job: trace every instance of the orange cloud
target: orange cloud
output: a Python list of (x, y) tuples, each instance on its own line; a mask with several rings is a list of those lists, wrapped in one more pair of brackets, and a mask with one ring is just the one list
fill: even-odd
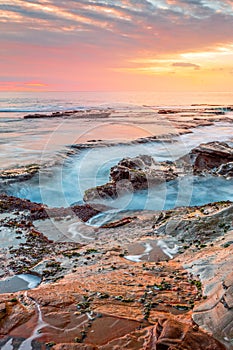
[(34, 87), (45, 87), (48, 85), (40, 82), (35, 82), (31, 81), (33, 82), (25, 82), (24, 85), (26, 86), (28, 86), (31, 87), (29, 86)]
[(0, 81), (0, 91), (28, 91), (44, 90), (47, 88), (47, 84), (44, 84), (40, 82), (30, 82), (12, 81)]
[(5, 0), (0, 6), (0, 29), (1, 33), (0, 44), (0, 73), (1, 89), (42, 90), (83, 90), (170, 89), (225, 89), (232, 91), (233, 87), (230, 78), (233, 67), (233, 42), (232, 19), (233, 14), (232, 1), (228, 0), (219, 1), (179, 0), (119, 0), (115, 1), (91, 0), (64, 0), (60, 1), (50, 0)]

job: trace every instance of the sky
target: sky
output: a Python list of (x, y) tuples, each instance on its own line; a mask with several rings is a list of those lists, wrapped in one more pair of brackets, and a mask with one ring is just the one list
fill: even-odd
[(0, 90), (11, 91), (126, 91), (208, 91), (233, 92), (233, 0), (96, 0), (0, 0)]

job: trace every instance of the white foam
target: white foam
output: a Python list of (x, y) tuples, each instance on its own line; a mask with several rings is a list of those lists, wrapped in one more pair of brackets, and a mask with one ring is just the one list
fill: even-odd
[(126, 259), (131, 261), (134, 262), (141, 262), (141, 259), (143, 255), (129, 255), (124, 257), (126, 258)]
[(118, 209), (112, 209), (107, 211), (101, 212), (88, 220), (86, 224), (90, 226), (97, 227), (99, 227), (107, 223), (112, 220), (114, 220), (117, 216), (117, 214), (121, 211)]
[(157, 241), (157, 246), (160, 247), (160, 248), (163, 252), (165, 254), (171, 259), (173, 259), (174, 255), (178, 253), (179, 249), (179, 246), (175, 244), (173, 248), (170, 248), (165, 241), (164, 241), (160, 239), (160, 240)]
[(14, 349), (12, 343), (13, 339), (9, 339), (8, 342), (1, 347), (1, 350), (13, 350)]
[(45, 327), (50, 325), (44, 321), (42, 317), (42, 313), (39, 304), (35, 302), (38, 313), (38, 319), (36, 327), (35, 327), (31, 336), (21, 343), (19, 350), (32, 350), (32, 341), (35, 339), (39, 338), (41, 335), (40, 330)]
[(146, 247), (144, 254), (149, 254), (153, 249), (153, 248), (150, 243), (145, 243), (145, 249)]
[(41, 281), (41, 278), (37, 276), (30, 274), (21, 274), (17, 275), (17, 277), (23, 280), (28, 283), (28, 288), (31, 289), (32, 289), (38, 286), (38, 285)]
[(145, 246), (145, 249), (143, 253), (139, 255), (131, 255), (125, 256), (126, 259), (134, 262), (140, 262), (142, 261), (142, 257), (149, 254), (153, 249), (153, 248), (150, 243), (146, 242), (144, 246)]
[(87, 231), (87, 233), (88, 235), (83, 234), (81, 231), (83, 228), (83, 230), (85, 229), (85, 225), (80, 222), (75, 222), (77, 223), (70, 224), (68, 230), (69, 234), (71, 234), (71, 238), (75, 240), (77, 243), (80, 239), (87, 240), (92, 240), (95, 238), (91, 236), (93, 234), (93, 230), (92, 229)]

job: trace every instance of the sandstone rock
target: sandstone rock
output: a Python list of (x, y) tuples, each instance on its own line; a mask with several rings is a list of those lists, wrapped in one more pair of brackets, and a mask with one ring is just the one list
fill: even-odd
[(0, 303), (0, 320), (4, 318), (5, 317), (7, 313), (6, 304), (4, 303)]
[(27, 211), (25, 214), (32, 220), (45, 219), (50, 218), (63, 217), (73, 215), (78, 217), (85, 222), (89, 220), (93, 216), (94, 216), (103, 211), (110, 209), (110, 208), (103, 205), (95, 204), (95, 207), (88, 204), (82, 205), (75, 205), (68, 208), (49, 208), (45, 205), (32, 202), (28, 200), (18, 198), (13, 196), (9, 196), (5, 194), (0, 194), (0, 213), (3, 213), (15, 211)]
[(188, 325), (189, 324), (182, 323), (173, 319), (160, 320), (156, 328), (156, 334), (157, 340), (155, 349), (160, 350), (165, 350), (163, 349), (172, 350), (207, 350), (205, 349), (214, 350), (223, 350), (226, 348), (217, 341), (201, 331)]
[(5, 304), (5, 309), (1, 312), (2, 316), (0, 319), (0, 337), (1, 339), (4, 335), (8, 335), (11, 330), (20, 325), (27, 322), (33, 315), (34, 314), (34, 310), (27, 308), (23, 305), (21, 303), (13, 301), (15, 299), (11, 300), (6, 300), (4, 304)]
[(232, 279), (232, 284), (227, 290), (224, 296), (225, 307), (229, 309), (232, 309), (233, 307), (233, 281)]
[(81, 111), (79, 110), (75, 110), (71, 111), (62, 111), (54, 112), (50, 114), (41, 114), (43, 113), (29, 114), (24, 116), (24, 119), (41, 119), (50, 118), (48, 119), (57, 118), (106, 118), (110, 116), (111, 112), (106, 111), (92, 110)]
[(8, 183), (6, 184), (18, 181), (23, 181), (31, 179), (33, 176), (39, 172), (40, 166), (36, 164), (31, 164), (29, 165), (12, 169), (4, 170), (0, 171), (0, 181), (1, 179), (3, 183)]
[(52, 347), (51, 349), (54, 350), (97, 350), (99, 349), (95, 346), (83, 344), (74, 344), (69, 343), (65, 344), (58, 344)]
[(233, 148), (226, 143), (222, 142), (211, 142), (206, 144), (202, 144), (190, 152), (189, 156), (193, 165), (194, 172), (207, 171), (211, 170), (229, 162), (233, 162)]
[(233, 217), (233, 205), (229, 204), (228, 206), (222, 207), (216, 203), (212, 205), (212, 211), (215, 205), (215, 212), (211, 212), (209, 216), (206, 212), (203, 216), (203, 207), (200, 212), (197, 208), (196, 215), (184, 215), (179, 209), (176, 214), (174, 210), (165, 212), (167, 213), (164, 219), (163, 217), (164, 223), (159, 222), (156, 226), (156, 232), (158, 235), (162, 235), (166, 234), (177, 237), (180, 240), (185, 240), (186, 243), (193, 243), (198, 240), (202, 242), (202, 243), (206, 242), (211, 241), (216, 238), (224, 235), (226, 230), (228, 230), (232, 227)]
[[(40, 337), (36, 340), (37, 346), (55, 343), (54, 349), (119, 350), (125, 349), (140, 350), (144, 348), (150, 350), (158, 349), (181, 350), (224, 349), (224, 347), (192, 324), (192, 308), (195, 302), (195, 313), (199, 326), (211, 332), (208, 316), (216, 319), (215, 327), (229, 325), (225, 330), (228, 337), (231, 333), (231, 320), (226, 314), (224, 303), (232, 306), (231, 289), (232, 281), (229, 273), (224, 280), (218, 304), (222, 307), (217, 315), (204, 305), (204, 311), (198, 311), (197, 307), (202, 308), (200, 291), (183, 269), (177, 259), (193, 259), (198, 254), (204, 254), (199, 251), (179, 255), (175, 260), (157, 260), (132, 262), (124, 259), (126, 243), (134, 243), (140, 237), (145, 241), (149, 232), (157, 236), (160, 228), (170, 219), (189, 222), (189, 227), (194, 226), (194, 233), (197, 222), (221, 214), (225, 220), (230, 214), (226, 209), (231, 207), (229, 203), (221, 203), (197, 208), (179, 208), (161, 213), (138, 213), (139, 217), (129, 222), (127, 226), (116, 226), (98, 229), (98, 239), (84, 246), (74, 249), (65, 250), (63, 257), (61, 249), (56, 252), (56, 244), (52, 245), (53, 252), (47, 250), (44, 261), (47, 270), (57, 278), (60, 272), (56, 271), (59, 259), (69, 265), (69, 270), (63, 270), (64, 277), (51, 284), (42, 284), (37, 288), (27, 292), (28, 300), (22, 292), (8, 296), (12, 299), (17, 295), (18, 301), (9, 305), (7, 317), (2, 318), (0, 337), (8, 336), (19, 339), (30, 337), (37, 325), (38, 311), (35, 306), (35, 301), (40, 307), (42, 318), (47, 325), (41, 330)], [(204, 261), (200, 262), (198, 273), (201, 278), (216, 275)], [(230, 261), (226, 252), (233, 247), (223, 248), (224, 241), (220, 240), (221, 249), (226, 255), (215, 258), (226, 263)], [(0, 304), (4, 304), (7, 296), (0, 296)], [(216, 265), (221, 270), (226, 271), (226, 265)], [(177, 226), (173, 223), (170, 227), (170, 233)], [(195, 265), (190, 269), (195, 274)], [(185, 227), (181, 225), (179, 229), (185, 231)], [(231, 263), (227, 268), (231, 274)], [(156, 232), (151, 228), (156, 224)], [(28, 299), (32, 301), (29, 309)], [(200, 220), (195, 216), (198, 212)], [(207, 272), (199, 272), (204, 268)], [(218, 322), (224, 320), (219, 326)], [(50, 259), (53, 253), (54, 259)], [(50, 268), (55, 267), (54, 272)]]
[(233, 343), (233, 300), (232, 296), (233, 290), (233, 276), (232, 272), (233, 256), (233, 246), (223, 243), (223, 241), (228, 242), (232, 237), (233, 231), (228, 231), (222, 240), (215, 241), (214, 247), (206, 247), (203, 252), (196, 253), (195, 256), (191, 257), (186, 256), (184, 266), (196, 276), (199, 276), (202, 284), (202, 293), (206, 296), (200, 304), (195, 306), (193, 316), (194, 321), (203, 329), (214, 334), (215, 338), (219, 340), (225, 345), (226, 349), (232, 349)]

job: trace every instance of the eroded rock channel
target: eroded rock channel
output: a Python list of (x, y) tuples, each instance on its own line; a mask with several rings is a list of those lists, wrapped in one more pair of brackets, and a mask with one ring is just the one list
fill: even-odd
[[(230, 143), (215, 142), (201, 145), (175, 162), (155, 162), (149, 155), (124, 159), (111, 169), (109, 183), (87, 191), (85, 195), (86, 204), (62, 208), (52, 208), (4, 194), (0, 195), (0, 210), (1, 232), (5, 245), (0, 252), (2, 281), (12, 276), (33, 275), (41, 279), (41, 284), (36, 288), (8, 292), (2, 291), (0, 295), (0, 345), (2, 350), (52, 349), (56, 350), (77, 349), (106, 349), (158, 350), (188, 349), (192, 350), (211, 349), (233, 349), (233, 318), (232, 299), (233, 277), (232, 271), (233, 243), (233, 204), (229, 201), (221, 201), (198, 206), (183, 207), (159, 211), (142, 210), (132, 211), (117, 211), (102, 204), (97, 200), (115, 197), (126, 191), (138, 191), (162, 181), (166, 183), (188, 175), (221, 177), (231, 182), (233, 155)], [(94, 225), (100, 218), (109, 214), (109, 219)]]

